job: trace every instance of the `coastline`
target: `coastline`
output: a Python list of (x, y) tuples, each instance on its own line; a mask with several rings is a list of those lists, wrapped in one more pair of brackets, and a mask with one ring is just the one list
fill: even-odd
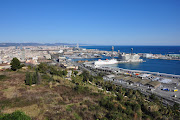
[[(104, 66), (98, 66), (101, 68), (105, 68), (114, 69), (114, 71), (119, 70), (129, 73), (137, 73), (150, 74), (158, 76), (165, 77), (174, 78), (172, 77), (180, 79), (180, 75), (171, 74), (156, 72), (146, 71), (138, 70), (126, 69), (117, 67), (113, 67), (110, 65), (106, 65)], [(85, 62), (84, 64), (88, 66), (91, 66), (92, 68), (93, 64), (94, 61), (89, 61), (91, 62)]]
[[(144, 59), (142, 60), (147, 62), (137, 63), (121, 63), (116, 66), (119, 68), (120, 68), (132, 70), (138, 70), (142, 71), (157, 72), (166, 74), (179, 75), (180, 75), (180, 60), (176, 60), (160, 59), (152, 59), (142, 58)], [(101, 51), (110, 51), (110, 46), (93, 46), (89, 47), (84, 47), (82, 48), (91, 49), (97, 49)], [(142, 48), (148, 49), (145, 47), (147, 46), (141, 46), (139, 49), (141, 48), (142, 49), (141, 53), (143, 53), (144, 52)], [(174, 50), (173, 53), (178, 52), (179, 52), (180, 46), (177, 48), (176, 49), (178, 50)], [(116, 51), (122, 47), (123, 46), (119, 46), (119, 48), (115, 47), (114, 47)], [(168, 49), (172, 49), (172, 47), (174, 47), (175, 46), (170, 46), (171, 48), (165, 48)], [(127, 49), (130, 47), (124, 47), (122, 49)], [(159, 48), (162, 52), (164, 50), (162, 50)], [(139, 50), (134, 49), (137, 51)], [(105, 57), (104, 59), (106, 59)], [(129, 51), (130, 53), (130, 50)]]

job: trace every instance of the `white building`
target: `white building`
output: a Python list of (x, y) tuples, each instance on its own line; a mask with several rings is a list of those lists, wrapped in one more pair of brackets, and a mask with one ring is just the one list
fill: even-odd
[(51, 55), (49, 54), (47, 54), (43, 56), (47, 59), (51, 59)]
[(2, 59), (0, 57), (0, 64), (2, 64)]
[(140, 56), (137, 54), (128, 54), (123, 53), (119, 54), (119, 60), (121, 61), (134, 62), (140, 62), (144, 60), (140, 59), (139, 60)]
[(61, 48), (58, 53), (63, 53), (63, 50)]
[(144, 52), (143, 57), (148, 58), (152, 58), (153, 56), (153, 54), (145, 53)]

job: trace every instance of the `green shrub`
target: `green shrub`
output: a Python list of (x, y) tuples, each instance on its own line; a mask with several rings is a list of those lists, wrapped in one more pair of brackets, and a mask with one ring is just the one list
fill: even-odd
[(32, 119), (23, 112), (19, 111), (16, 111), (10, 114), (6, 114), (0, 115), (0, 120), (30, 120)]
[(80, 85), (76, 85), (74, 88), (74, 90), (78, 92), (79, 93), (88, 93), (89, 92), (89, 88), (88, 87), (84, 87)]
[(76, 113), (74, 113), (74, 118), (75, 116), (76, 120), (82, 120), (82, 118)]
[(45, 63), (40, 63), (38, 66), (38, 71), (42, 73), (46, 73), (48, 70), (48, 65)]
[(114, 98), (107, 96), (106, 96), (99, 101), (100, 106), (102, 106), (106, 108), (107, 110), (111, 110), (115, 109), (113, 101)]

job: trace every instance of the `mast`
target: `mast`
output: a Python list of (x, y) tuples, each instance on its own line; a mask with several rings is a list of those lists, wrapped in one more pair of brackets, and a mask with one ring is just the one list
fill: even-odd
[(131, 54), (133, 54), (133, 48), (131, 48)]
[(114, 46), (112, 46), (112, 59), (114, 59), (114, 53), (113, 55), (114, 51)]

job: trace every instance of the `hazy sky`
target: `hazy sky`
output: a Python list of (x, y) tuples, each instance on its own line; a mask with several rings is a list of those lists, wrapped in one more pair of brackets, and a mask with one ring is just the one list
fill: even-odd
[(88, 44), (111, 45), (180, 45), (180, 0), (0, 0), (0, 42), (28, 42), (51, 43), (81, 43)]

